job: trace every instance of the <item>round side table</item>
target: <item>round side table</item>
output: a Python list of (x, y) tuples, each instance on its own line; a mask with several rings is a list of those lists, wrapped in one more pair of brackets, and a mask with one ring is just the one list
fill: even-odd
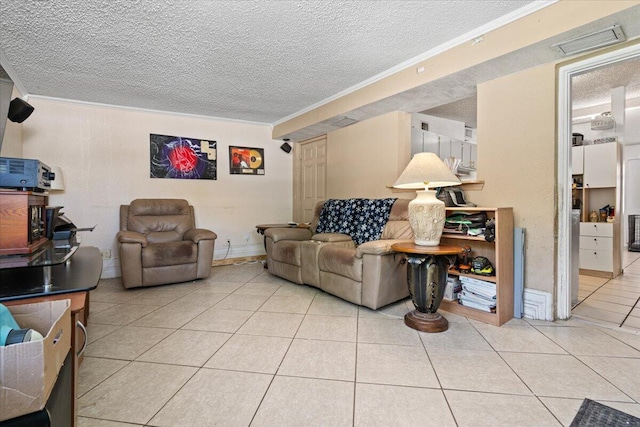
[(439, 332), (446, 331), (448, 327), (448, 321), (437, 312), (443, 297), (448, 275), (448, 268), (452, 263), (451, 258), (463, 252), (463, 247), (441, 245), (437, 246), (423, 246), (417, 245), (413, 242), (394, 243), (391, 247), (395, 251), (406, 254), (408, 264), (407, 273), (407, 278), (410, 295), (416, 309), (405, 315), (404, 320), (406, 325), (417, 330), (425, 332)]

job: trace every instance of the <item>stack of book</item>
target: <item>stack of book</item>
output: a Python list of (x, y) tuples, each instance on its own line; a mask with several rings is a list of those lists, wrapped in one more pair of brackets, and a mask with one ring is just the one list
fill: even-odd
[(462, 288), (462, 284), (458, 276), (448, 276), (446, 285), (443, 297), (448, 300), (454, 301), (458, 300), (458, 296)]
[(496, 308), (496, 284), (491, 282), (465, 276), (461, 276), (460, 280), (462, 283), (462, 289), (458, 296), (459, 304), (484, 311), (494, 313)]

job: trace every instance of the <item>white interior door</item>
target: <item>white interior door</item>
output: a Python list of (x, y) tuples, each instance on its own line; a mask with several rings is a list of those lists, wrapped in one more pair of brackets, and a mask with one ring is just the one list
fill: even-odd
[(294, 169), (295, 173), (294, 180), (297, 180), (294, 204), (294, 220), (297, 222), (309, 222), (313, 219), (314, 209), (318, 201), (326, 200), (326, 179), (327, 145), (326, 136), (325, 136), (296, 144), (296, 160), (298, 164)]

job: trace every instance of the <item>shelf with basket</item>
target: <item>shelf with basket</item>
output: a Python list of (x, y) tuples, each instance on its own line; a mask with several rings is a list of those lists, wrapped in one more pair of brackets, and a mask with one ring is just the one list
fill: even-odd
[(495, 227), (494, 236), (487, 241), (483, 235), (473, 236), (455, 233), (443, 233), (440, 244), (460, 246), (464, 241), (470, 249), (469, 257), (485, 257), (492, 263), (495, 275), (482, 275), (463, 272), (453, 269), (449, 269), (449, 275), (479, 280), (495, 284), (495, 312), (485, 311), (460, 304), (455, 300), (443, 299), (440, 308), (449, 312), (494, 325), (499, 326), (513, 318), (514, 309), (513, 270), (513, 208), (489, 208), (485, 207), (463, 208), (446, 208), (447, 216), (457, 212), (472, 214), (477, 213), (485, 213), (488, 220), (493, 220)]

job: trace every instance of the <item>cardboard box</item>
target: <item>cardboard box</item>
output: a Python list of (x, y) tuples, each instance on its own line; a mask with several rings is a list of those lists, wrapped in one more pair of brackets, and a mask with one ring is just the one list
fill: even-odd
[(45, 336), (43, 340), (0, 347), (0, 421), (41, 410), (47, 401), (55, 383), (59, 372), (71, 345), (71, 321), (70, 300), (61, 300), (11, 306), (7, 307), (21, 328), (32, 328)]

